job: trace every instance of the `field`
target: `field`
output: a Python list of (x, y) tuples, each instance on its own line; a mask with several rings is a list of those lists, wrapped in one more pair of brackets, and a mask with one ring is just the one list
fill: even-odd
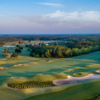
[[(25, 46), (21, 54), (19, 54), (18, 58), (11, 58), (8, 56), (4, 56), (3, 52), (5, 48), (0, 48), (0, 100), (25, 100), (23, 99), (30, 100), (46, 100), (48, 97), (48, 100), (61, 100), (61, 98), (63, 98), (62, 100), (67, 100), (65, 99), (72, 100), (90, 100), (100, 93), (99, 88), (100, 84), (100, 80), (90, 81), (87, 82), (83, 84), (84, 83), (78, 83), (65, 85), (53, 87), (38, 88), (20, 89), (14, 89), (7, 86), (8, 83), (21, 83), (31, 81), (52, 81), (59, 79), (67, 79), (67, 76), (70, 75), (76, 77), (83, 77), (88, 75), (92, 73), (96, 73), (97, 70), (100, 70), (100, 52), (95, 52), (88, 54), (74, 57), (70, 58), (54, 58), (56, 59), (36, 58), (30, 57), (30, 52), (26, 50), (28, 49)], [(9, 52), (10, 52), (10, 54), (14, 52), (14, 48), (11, 48)], [(53, 92), (57, 92), (58, 93), (53, 93)], [(51, 94), (46, 94), (46, 93), (50, 93)], [(39, 96), (35, 96), (37, 95), (41, 95)], [(93, 90), (95, 91), (90, 91)], [(43, 95), (40, 94), (45, 94)]]

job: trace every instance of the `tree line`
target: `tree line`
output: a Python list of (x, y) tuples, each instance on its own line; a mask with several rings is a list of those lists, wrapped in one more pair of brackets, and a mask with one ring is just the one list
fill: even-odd
[(72, 49), (65, 46), (50, 46), (36, 47), (32, 47), (32, 49), (30, 53), (31, 56), (35, 57), (50, 58), (64, 58), (76, 56), (84, 54), (87, 54), (95, 51), (99, 51), (100, 50), (100, 46), (98, 45), (94, 45), (96, 46), (89, 46), (86, 48), (72, 48)]
[(30, 41), (33, 40), (31, 41), (37, 40), (41, 40), (45, 41), (50, 40), (64, 40), (68, 41), (81, 40), (96, 41), (94, 42), (99, 41), (100, 41), (100, 35), (73, 35), (65, 34), (67, 35), (63, 34), (64, 35), (59, 34), (61, 35), (1, 35), (0, 38), (0, 43), (11, 42), (18, 41), (22, 41), (26, 40)]

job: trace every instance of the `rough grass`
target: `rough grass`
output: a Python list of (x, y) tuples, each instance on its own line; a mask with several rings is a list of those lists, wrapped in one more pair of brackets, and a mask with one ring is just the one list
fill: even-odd
[(69, 69), (65, 71), (63, 72), (73, 72), (75, 70), (71, 69)]
[(98, 68), (99, 67), (100, 69), (100, 64), (93, 64), (91, 65), (86, 65), (87, 68)]
[(83, 67), (76, 67), (73, 69), (77, 70), (82, 69), (86, 69)]
[(0, 61), (0, 66), (4, 64), (6, 64), (6, 62), (2, 61)]
[(100, 81), (98, 81), (96, 82), (87, 83), (80, 85), (71, 87), (59, 92), (46, 94), (32, 97), (25, 99), (26, 100), (94, 100), (95, 96), (99, 94), (100, 92), (100, 88), (99, 90), (100, 85)]

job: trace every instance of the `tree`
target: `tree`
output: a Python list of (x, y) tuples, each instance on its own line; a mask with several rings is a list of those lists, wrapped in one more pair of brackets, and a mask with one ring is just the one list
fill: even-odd
[(28, 41), (31, 42), (31, 40)]
[(26, 44), (25, 47), (29, 47), (29, 44)]
[(19, 41), (19, 44), (23, 44), (23, 41)]
[(67, 57), (71, 57), (72, 55), (71, 49), (69, 47), (68, 49), (64, 51), (64, 56)]
[(18, 57), (18, 54), (16, 53), (14, 53), (10, 56), (15, 58)]
[(3, 53), (5, 54), (3, 55), (7, 55), (8, 54), (8, 50), (6, 48)]
[(47, 52), (45, 54), (46, 57), (49, 58), (51, 57), (50, 51), (48, 49)]
[(42, 54), (42, 58), (44, 58), (44, 54)]
[(16, 47), (20, 47), (20, 45), (16, 45)]
[(23, 48), (24, 47), (20, 47), (21, 51)]
[(15, 50), (16, 51), (14, 52), (21, 53), (21, 49), (20, 48), (16, 48)]

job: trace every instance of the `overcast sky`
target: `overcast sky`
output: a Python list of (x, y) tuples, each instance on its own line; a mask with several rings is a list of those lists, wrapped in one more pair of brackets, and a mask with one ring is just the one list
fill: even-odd
[(0, 0), (0, 34), (56, 34), (81, 33), (79, 34), (86, 33), (100, 33), (100, 0)]

